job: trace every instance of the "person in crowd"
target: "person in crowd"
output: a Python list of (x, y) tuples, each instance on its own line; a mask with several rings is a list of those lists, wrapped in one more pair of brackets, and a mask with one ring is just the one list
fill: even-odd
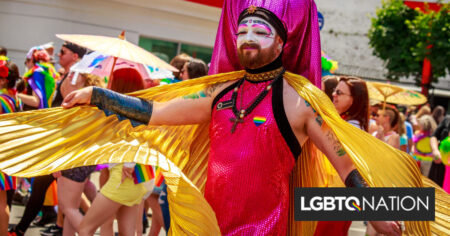
[(77, 82), (80, 84), (72, 84), (70, 80), (66, 80), (71, 67), (80, 60), (86, 53), (86, 49), (75, 44), (68, 42), (64, 42), (58, 55), (59, 59), (59, 63), (61, 67), (65, 73), (60, 75), (62, 75), (61, 81), (58, 85), (55, 98), (54, 105), (56, 106), (60, 106), (62, 102), (64, 97), (70, 92), (80, 88), (81, 81)]
[[(47, 108), (52, 106), (56, 86), (55, 82), (59, 76), (54, 67), (50, 62), (50, 57), (47, 51), (41, 47), (32, 47), (27, 54), (25, 64), (28, 69), (24, 76), (24, 80), (26, 84), (24, 93), (18, 93), (18, 97), (24, 102), (24, 110), (29, 110)], [(35, 177), (32, 185), (32, 192), (26, 206), (23, 216), (18, 224), (10, 230), (9, 234), (12, 235), (22, 236), (28, 228), (31, 223), (35, 218), (40, 210), (43, 209), (43, 222), (52, 218), (53, 218), (54, 212), (53, 207), (43, 207), (46, 191), (55, 179), (50, 175)]]
[(398, 125), (398, 132), (400, 140), (399, 139), (400, 150), (409, 153), (409, 149), (407, 132), (406, 130), (405, 119), (406, 119), (403, 113), (401, 112), (399, 112), (399, 117), (400, 121)]
[(432, 116), (436, 123), (436, 124), (440, 124), (445, 117), (445, 110), (443, 106), (439, 105), (435, 107), (432, 112)]
[(442, 161), (442, 157), (439, 148), (439, 144), (449, 135), (450, 129), (450, 115), (446, 115), (440, 123), (432, 135), (431, 140), (430, 139), (434, 159), (432, 163), (428, 177), (440, 186), (443, 186), (444, 177), (445, 177), (446, 168)]
[[(16, 82), (20, 79), (18, 67), (13, 63), (4, 55), (0, 55), (0, 114), (5, 114), (20, 111), (22, 110), (22, 106), (21, 102), (17, 96), (17, 92), (15, 88)], [(6, 174), (0, 171), (0, 235), (7, 235), (8, 233), (9, 214), (11, 205), (12, 195), (16, 187), (16, 177), (9, 176)]]
[(32, 47), (27, 55), (25, 64), (29, 70), (23, 77), (27, 84), (28, 84), (27, 93), (19, 93), (18, 96), (24, 104), (24, 110), (48, 108), (52, 106), (53, 99), (55, 93), (56, 85), (55, 81), (59, 76), (54, 67), (50, 62), (50, 57), (46, 50), (39, 47)]
[(200, 59), (192, 59), (187, 62), (184, 65), (180, 72), (180, 77), (182, 81), (186, 80), (193, 79), (207, 75), (208, 71), (208, 69), (205, 63)]
[(367, 132), (369, 124), (369, 105), (368, 92), (366, 84), (362, 79), (356, 77), (346, 76), (339, 76), (339, 82), (333, 92), (333, 103), (341, 117), (349, 123), (358, 128)]
[(333, 95), (332, 95), (339, 81), (337, 76), (324, 76), (322, 79), (322, 89), (330, 99), (331, 100), (333, 100)]
[(193, 58), (185, 53), (181, 53), (173, 58), (169, 63), (177, 69), (178, 69), (178, 72), (173, 72), (174, 78), (175, 80), (179, 81), (183, 80), (181, 78), (181, 72), (185, 64), (191, 60)]
[[(367, 86), (364, 80), (357, 77), (347, 76), (326, 76), (323, 81), (322, 88), (326, 94), (331, 90), (332, 100), (334, 105), (338, 112), (344, 120), (361, 130), (368, 131), (369, 115), (369, 99)], [(344, 236), (348, 235), (348, 231), (351, 225), (352, 221), (335, 221), (331, 222), (327, 221), (320, 221), (316, 227), (315, 236), (328, 235)]]
[[(108, 221), (112, 221), (115, 215), (118, 219), (119, 235), (130, 236), (135, 235), (136, 230), (135, 225), (136, 221), (142, 222), (142, 213), (138, 214), (139, 206), (147, 196), (145, 196), (149, 190), (144, 183), (136, 184), (133, 181), (132, 174), (136, 163), (126, 163), (117, 165), (110, 163), (110, 174), (108, 179), (101, 189), (99, 194), (95, 199), (91, 207), (83, 219), (79, 227), (79, 231), (80, 235), (93, 235), (99, 227)], [(110, 83), (111, 90), (123, 93), (127, 93), (139, 90), (144, 89), (144, 82), (140, 74), (135, 70), (131, 68), (122, 68), (114, 71)], [(129, 174), (126, 177), (121, 175), (123, 171)], [(142, 228), (142, 224), (139, 226)]]
[(418, 120), (421, 116), (427, 115), (431, 115), (431, 110), (428, 104), (426, 104), (419, 108), (419, 109), (416, 114), (412, 114), (410, 117), (410, 121), (413, 126), (414, 131), (419, 129)]
[(377, 138), (398, 149), (400, 148), (400, 141), (399, 136), (395, 129), (398, 125), (400, 119), (396, 108), (392, 106), (386, 106), (384, 110), (379, 110), (377, 118), (377, 127), (378, 125), (377, 131), (372, 135)]
[(431, 141), (430, 136), (433, 134), (437, 127), (436, 123), (431, 115), (423, 115), (417, 120), (419, 129), (415, 133), (413, 139), (412, 153), (414, 158), (416, 159), (420, 167), (421, 173), (426, 176), (428, 176), (432, 164), (433, 158), (433, 154), (431, 145)]
[(369, 116), (370, 114), (369, 124), (369, 128), (368, 132), (371, 134), (375, 132), (378, 128), (376, 120), (376, 118), (378, 115), (378, 111), (380, 110), (381, 106), (380, 102), (376, 100), (371, 100), (373, 99), (369, 100), (370, 107)]

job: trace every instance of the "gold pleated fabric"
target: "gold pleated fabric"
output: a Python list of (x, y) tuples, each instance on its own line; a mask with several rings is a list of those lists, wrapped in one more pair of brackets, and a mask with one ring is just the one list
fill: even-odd
[[(213, 211), (203, 196), (206, 176), (209, 148), (209, 123), (180, 126), (141, 126), (133, 128), (128, 121), (118, 122), (115, 116), (105, 117), (104, 113), (93, 107), (83, 106), (65, 110), (58, 108), (0, 115), (0, 169), (11, 175), (26, 177), (50, 174), (56, 171), (80, 166), (110, 163), (132, 162), (161, 166), (168, 188), (168, 199), (170, 203), (171, 225), (169, 233), (173, 235), (219, 235), (220, 231)], [(342, 120), (323, 93), (303, 77), (286, 72), (285, 78), (292, 87), (317, 110), (324, 120), (336, 134), (356, 166), (370, 186), (383, 187), (423, 187), (419, 171), (415, 163), (408, 155), (389, 146)], [(326, 157), (308, 140), (293, 172), (291, 187), (309, 187), (344, 186)], [(239, 79), (244, 75), (244, 71), (235, 72), (210, 76), (136, 92), (131, 95), (160, 102), (198, 92), (213, 84)], [(448, 195), (436, 194), (436, 198), (445, 203), (436, 216), (443, 220), (431, 227), (434, 234), (440, 235), (448, 230), (443, 222), (448, 222)], [(316, 222), (295, 222), (293, 218), (293, 203), (291, 205), (290, 235), (313, 235)], [(430, 227), (428, 222), (406, 222), (407, 235), (430, 235)]]

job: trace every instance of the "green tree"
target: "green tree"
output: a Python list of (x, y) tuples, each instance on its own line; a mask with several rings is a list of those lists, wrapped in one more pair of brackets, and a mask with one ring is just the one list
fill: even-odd
[[(413, 76), (419, 85), (421, 81), (422, 66), (425, 57), (431, 60), (433, 71), (433, 82), (437, 82), (437, 78), (445, 76), (449, 69), (450, 55), (450, 44), (449, 5), (445, 4), (439, 12), (426, 14), (408, 7), (400, 0), (391, 0), (382, 2), (382, 8), (378, 9), (376, 13), (376, 17), (372, 19), (372, 24), (368, 34), (371, 47), (374, 49), (373, 54), (383, 60), (388, 71), (387, 77), (391, 80), (397, 80), (403, 76)], [(430, 48), (427, 48), (428, 45), (434, 45)]]

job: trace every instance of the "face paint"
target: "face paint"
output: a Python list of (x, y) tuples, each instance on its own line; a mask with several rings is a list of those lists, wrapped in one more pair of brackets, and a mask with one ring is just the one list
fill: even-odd
[[(256, 44), (262, 49), (268, 48), (273, 44), (275, 40), (276, 32), (274, 28), (266, 21), (257, 17), (248, 17), (241, 21), (238, 27), (237, 38), (237, 46), (239, 49), (242, 45), (249, 44), (249, 45)], [(249, 48), (253, 48), (250, 45)]]

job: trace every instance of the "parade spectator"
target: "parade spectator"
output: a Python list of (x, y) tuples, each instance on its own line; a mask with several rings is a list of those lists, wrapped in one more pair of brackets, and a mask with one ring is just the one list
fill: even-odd
[(34, 47), (30, 49), (27, 55), (26, 61), (25, 63), (30, 70), (24, 75), (24, 79), (28, 85), (27, 94), (19, 93), (18, 96), (26, 106), (25, 105), (24, 110), (48, 108), (52, 106), (56, 85), (55, 81), (59, 76), (54, 67), (50, 62), (50, 57), (48, 53), (43, 49), (38, 47)]
[[(149, 191), (146, 187), (144, 183), (140, 184), (135, 184), (131, 178), (131, 174), (134, 169), (134, 163), (116, 164), (110, 164), (110, 174), (109, 178), (94, 201), (90, 209), (84, 217), (80, 225), (79, 230), (80, 235), (93, 235), (98, 227), (111, 220), (116, 216), (118, 220), (119, 232), (120, 235), (135, 235), (135, 224), (136, 220), (142, 221), (137, 218), (138, 214), (139, 206), (144, 199), (145, 194)], [(130, 68), (124, 68), (114, 71), (111, 81), (111, 89), (121, 93), (126, 93), (139, 90), (144, 89), (144, 85), (143, 80), (139, 73), (135, 70)], [(129, 174), (125, 179), (122, 175), (123, 170)]]
[(324, 76), (322, 79), (322, 89), (330, 99), (331, 100), (333, 100), (333, 92), (339, 82), (338, 77), (334, 76)]
[(421, 116), (426, 115), (431, 115), (431, 110), (429, 106), (427, 105), (423, 105), (418, 111), (417, 113), (410, 116), (410, 119), (411, 123), (413, 126), (414, 131), (418, 130), (419, 128), (418, 124), (418, 120)]
[(193, 79), (207, 75), (208, 71), (208, 69), (205, 63), (200, 59), (191, 59), (190, 61), (186, 62), (180, 72), (180, 76), (181, 80), (186, 80)]
[[(346, 76), (339, 76), (339, 80), (336, 76), (326, 76), (326, 80), (322, 80), (323, 84), (322, 88), (327, 95), (327, 90), (331, 90), (332, 92), (333, 103), (343, 119), (354, 126), (367, 132), (368, 131), (369, 107), (369, 101), (367, 85), (362, 79), (356, 77)], [(352, 221), (335, 221), (331, 222), (327, 221), (319, 221), (316, 229), (315, 236), (327, 235), (346, 236), (351, 225)], [(332, 87), (334, 83), (336, 85)]]
[(442, 159), (441, 154), (439, 150), (439, 145), (445, 138), (449, 136), (450, 130), (450, 117), (448, 114), (439, 124), (435, 131), (432, 135), (431, 140), (430, 140), (434, 158), (428, 177), (440, 186), (443, 186), (443, 183), (445, 175), (446, 168), (444, 164), (442, 163)]
[(368, 131), (369, 119), (369, 103), (368, 92), (366, 84), (362, 79), (355, 77), (348, 76), (344, 77), (343, 75), (340, 79), (338, 84), (333, 92), (333, 103), (341, 117), (348, 122), (354, 126), (358, 128), (363, 130)]
[(400, 148), (399, 136), (395, 129), (396, 125), (397, 126), (400, 119), (399, 118), (398, 112), (395, 107), (388, 106), (383, 110), (378, 110), (377, 122), (378, 130), (372, 135), (392, 146), (398, 149)]
[(186, 65), (184, 64), (192, 59), (193, 58), (188, 55), (184, 53), (181, 53), (173, 58), (170, 62), (170, 64), (180, 71), (176, 72), (173, 73), (173, 74), (176, 80), (182, 81), (181, 80), (180, 75), (184, 65)]
[(441, 106), (439, 105), (435, 107), (432, 112), (432, 116), (436, 123), (439, 124), (440, 124), (445, 117), (445, 110), (443, 106)]
[(426, 176), (428, 176), (433, 159), (433, 156), (430, 138), (432, 134), (436, 129), (437, 125), (432, 116), (428, 115), (422, 115), (418, 120), (418, 125), (419, 129), (415, 133), (413, 139), (412, 153), (414, 158), (417, 160), (420, 167), (421, 173)]
[(403, 152), (408, 152), (408, 147), (409, 149), (408, 142), (408, 137), (407, 135), (405, 121), (405, 117), (403, 113), (399, 112), (399, 115), (400, 121), (398, 125), (398, 131), (397, 131), (400, 137), (400, 150), (405, 151)]
[[(15, 64), (8, 60), (6, 56), (0, 54), (0, 114), (12, 113), (13, 112), (21, 111), (21, 103), (17, 96), (17, 93), (15, 89), (15, 85), (16, 81), (20, 79), (18, 68)], [(0, 187), (0, 235), (7, 235), (8, 231), (9, 215), (11, 205), (12, 195), (16, 187), (16, 177), (9, 176), (4, 173), (0, 171), (0, 180), (1, 178)], [(1, 50), (4, 48), (0, 48), (0, 52)]]

